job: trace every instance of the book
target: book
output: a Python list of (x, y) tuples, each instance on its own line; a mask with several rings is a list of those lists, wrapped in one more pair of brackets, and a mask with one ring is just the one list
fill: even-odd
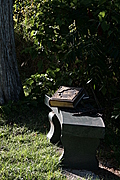
[(86, 94), (84, 90), (84, 88), (80, 87), (72, 87), (60, 86), (59, 88), (53, 95), (49, 100), (49, 105), (52, 107), (64, 107), (75, 108), (80, 101), (85, 97), (87, 98)]

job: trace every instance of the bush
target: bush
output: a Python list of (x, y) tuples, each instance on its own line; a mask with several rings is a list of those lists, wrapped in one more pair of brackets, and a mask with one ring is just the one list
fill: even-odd
[[(80, 86), (86, 86), (87, 81), (91, 82), (89, 87), (93, 88), (102, 106), (113, 107), (117, 103), (115, 99), (119, 99), (120, 85), (120, 60), (119, 62), (120, 54), (119, 48), (120, 32), (120, 2), (117, 0), (112, 1), (102, 0), (98, 0), (90, 1), (92, 0), (82, 1), (71, 0), (67, 1), (65, 0), (59, 1), (61, 0), (47, 1), (48, 0), (40, 1), (36, 0), (30, 1), (24, 1), (16, 0), (14, 6), (14, 10), (15, 28), (22, 32), (24, 38), (32, 41), (34, 45), (27, 50), (30, 49), (34, 56), (39, 56), (40, 60), (38, 63), (38, 73), (41, 73), (44, 67), (44, 62), (46, 65), (45, 70), (48, 77), (54, 79), (51, 82), (50, 89), (54, 90), (58, 88), (59, 85)], [(47, 61), (42, 61), (43, 57)], [(37, 51), (32, 51), (33, 48)], [(108, 115), (111, 116), (111, 113)]]

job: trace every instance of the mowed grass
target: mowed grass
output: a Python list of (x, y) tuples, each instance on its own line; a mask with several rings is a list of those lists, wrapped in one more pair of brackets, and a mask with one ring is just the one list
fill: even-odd
[(11, 115), (3, 117), (1, 113), (1, 118), (0, 133), (0, 179), (3, 180), (25, 180), (23, 179), (30, 180), (41, 180), (46, 179), (44, 180), (55, 179), (65, 179), (61, 172), (61, 168), (59, 162), (59, 156), (57, 151), (57, 147), (53, 145), (47, 140), (46, 135), (48, 131), (49, 122), (46, 117), (48, 112), (43, 108), (31, 107), (33, 108), (24, 109), (24, 105), (22, 112), (18, 110), (15, 114), (15, 111), (9, 114)]

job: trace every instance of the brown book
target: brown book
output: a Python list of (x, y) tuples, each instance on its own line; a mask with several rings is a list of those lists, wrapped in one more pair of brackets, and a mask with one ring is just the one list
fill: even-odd
[(49, 102), (50, 106), (55, 107), (66, 107), (75, 108), (80, 101), (86, 94), (84, 92), (84, 88), (71, 87), (61, 86), (59, 88), (50, 99)]

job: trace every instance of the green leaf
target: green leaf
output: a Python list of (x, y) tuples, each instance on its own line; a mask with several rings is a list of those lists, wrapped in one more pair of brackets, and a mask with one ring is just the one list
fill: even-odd
[(107, 22), (108, 21), (103, 21), (101, 24), (101, 26), (104, 32), (108, 30), (110, 26)]
[(105, 11), (103, 11), (98, 14), (98, 16), (101, 23), (102, 20), (105, 16)]
[(110, 30), (109, 32), (108, 30), (108, 34), (109, 36), (114, 32)]
[(99, 5), (101, 5), (105, 3), (107, 1), (105, 0), (99, 0)]
[(43, 69), (43, 63), (40, 59), (38, 63), (38, 69), (40, 73)]
[(81, 0), (81, 3), (85, 4), (83, 5), (88, 5), (92, 3), (92, 0)]
[(118, 23), (118, 18), (114, 17), (116, 16), (111, 16), (112, 19), (117, 23)]

